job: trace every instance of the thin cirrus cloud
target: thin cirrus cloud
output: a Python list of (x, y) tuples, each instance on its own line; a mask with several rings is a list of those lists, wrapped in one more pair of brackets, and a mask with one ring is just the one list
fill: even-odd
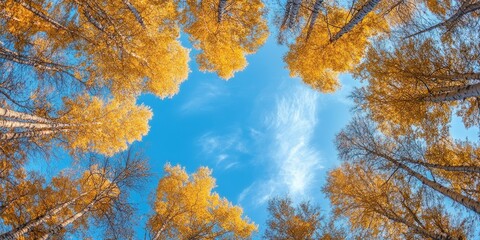
[(266, 177), (255, 182), (244, 190), (239, 196), (238, 201), (242, 202), (247, 196), (251, 199), (256, 199), (254, 204), (261, 205), (273, 197), (286, 194), (296, 201), (301, 200), (308, 196), (316, 182), (318, 178), (317, 173), (319, 169), (323, 168), (322, 163), (321, 154), (317, 147), (313, 145), (312, 141), (317, 123), (317, 114), (319, 99), (319, 94), (306, 87), (302, 86), (293, 89), (289, 89), (284, 95), (276, 100), (273, 110), (268, 116), (265, 121), (265, 139), (261, 144), (269, 144), (263, 149), (268, 149), (266, 155)]
[(222, 168), (226, 170), (233, 168), (239, 165), (238, 159), (238, 155), (245, 154), (249, 151), (247, 147), (241, 130), (237, 129), (229, 133), (223, 134), (216, 134), (212, 132), (208, 132), (202, 135), (197, 141), (202, 153), (207, 156), (214, 161), (216, 166)]
[(211, 104), (216, 100), (221, 97), (228, 96), (229, 94), (226, 88), (221, 85), (217, 83), (203, 83), (194, 89), (192, 94), (189, 95), (193, 97), (190, 97), (186, 102), (181, 105), (180, 110), (183, 114), (198, 112), (213, 110), (216, 104)]

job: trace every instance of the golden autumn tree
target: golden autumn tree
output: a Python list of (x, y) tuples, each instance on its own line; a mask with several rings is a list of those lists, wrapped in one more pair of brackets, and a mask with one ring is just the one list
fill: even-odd
[[(356, 70), (356, 76), (369, 84), (355, 92), (354, 97), (363, 109), (370, 111), (373, 119), (378, 122), (384, 131), (394, 131), (401, 134), (413, 126), (422, 130), (424, 137), (432, 139), (447, 133), (449, 123), (453, 112), (462, 118), (466, 128), (479, 124), (476, 97), (480, 96), (479, 86), (480, 75), (478, 71), (480, 49), (477, 43), (467, 40), (458, 41), (442, 44), (433, 39), (426, 39), (421, 41), (417, 39), (395, 44), (393, 50), (390, 41), (375, 44), (375, 47), (369, 49), (365, 60)], [(465, 36), (477, 36), (477, 32)], [(391, 126), (397, 126), (393, 130)]]
[(200, 70), (214, 72), (224, 79), (229, 79), (233, 77), (235, 72), (243, 70), (247, 65), (246, 55), (255, 53), (258, 49), (265, 41), (268, 35), (267, 23), (264, 17), (264, 5), (262, 1), (258, 0), (250, 1), (242, 0), (238, 1), (210, 0), (197, 1), (193, 0), (187, 0), (185, 9), (183, 10), (184, 16), (183, 22), (185, 26), (184, 31), (189, 35), (194, 47), (201, 51), (197, 56), (197, 60)]
[(358, 230), (366, 232), (371, 238), (386, 239), (466, 239), (471, 234), (470, 229), (472, 222), (465, 218), (459, 219), (449, 212), (445, 203), (439, 198), (428, 193), (423, 187), (411, 182), (408, 177), (400, 172), (387, 173), (371, 167), (369, 163), (360, 161), (350, 163), (346, 161), (339, 167), (330, 172), (324, 190), (332, 203), (334, 214), (339, 217), (347, 217), (352, 231)]
[(267, 221), (267, 227), (262, 238), (267, 239), (283, 240), (292, 239), (321, 239), (325, 240), (334, 239), (345, 239), (346, 237), (344, 232), (336, 227), (333, 221), (326, 222), (320, 208), (314, 206), (309, 202), (302, 202), (295, 206), (289, 197), (282, 197), (269, 200), (268, 207), (269, 217)]
[[(94, 1), (67, 1), (55, 2), (47, 1), (2, 1), (2, 38), (8, 40), (0, 43), (0, 58), (12, 62), (12, 69), (30, 68), (38, 76), (37, 80), (39, 85), (49, 84), (57, 88), (70, 84), (81, 89), (92, 89), (107, 87), (114, 96), (136, 96), (142, 92), (153, 93), (161, 98), (174, 95), (178, 90), (178, 85), (188, 77), (188, 50), (182, 47), (179, 41), (179, 16), (175, 2), (165, 1), (144, 2), (123, 0), (102, 2)], [(54, 85), (45, 80), (54, 81)]]
[(82, 95), (74, 99), (65, 99), (64, 108), (58, 112), (57, 117), (49, 116), (41, 116), (13, 111), (8, 109), (0, 108), (0, 127), (5, 130), (0, 135), (1, 141), (8, 142), (20, 139), (40, 139), (44, 141), (49, 141), (52, 139), (61, 139), (64, 145), (72, 151), (78, 151), (83, 152), (92, 151), (107, 155), (112, 155), (117, 152), (126, 149), (130, 143), (140, 140), (149, 130), (148, 122), (152, 115), (151, 111), (146, 106), (139, 106), (135, 104), (134, 100), (123, 100), (113, 99), (106, 102), (99, 98), (86, 95)]
[[(67, 234), (73, 234), (89, 228), (91, 223), (102, 224), (105, 230), (105, 236), (118, 237), (121, 233), (125, 237), (131, 234), (129, 218), (132, 212), (132, 208), (126, 201), (128, 194), (128, 189), (138, 184), (144, 177), (148, 175), (145, 160), (129, 151), (113, 158), (99, 158), (93, 155), (84, 160), (88, 162), (89, 168), (79, 174), (61, 174), (52, 178), (47, 184), (44, 177), (26, 178), (25, 175), (19, 175), (15, 184), (10, 187), (12, 197), (6, 199), (2, 194), (2, 202), (10, 203), (3, 208), (0, 216), (4, 224), (11, 229), (0, 234), (0, 239), (44, 239), (61, 237)], [(7, 186), (3, 182), (1, 186)]]
[[(380, 18), (377, 13), (371, 12), (364, 17), (361, 22), (357, 24), (346, 32), (341, 33), (342, 29), (338, 29), (331, 26), (341, 26), (345, 20), (349, 18), (349, 13), (342, 8), (325, 6), (327, 14), (323, 17), (324, 21), (317, 21), (309, 27), (303, 29), (293, 44), (289, 45), (289, 50), (284, 59), (290, 72), (290, 76), (297, 76), (301, 78), (313, 88), (322, 92), (333, 92), (339, 87), (338, 76), (341, 73), (351, 71), (361, 60), (365, 50), (370, 45), (369, 38), (380, 32), (387, 31), (388, 27), (384, 19)], [(332, 41), (332, 35), (339, 34), (342, 36)]]
[(221, 197), (216, 193), (211, 191), (215, 186), (215, 179), (211, 177), (211, 171), (207, 168), (202, 167), (195, 173), (189, 176), (182, 167), (167, 164), (164, 168), (166, 174), (160, 181), (155, 196), (154, 209), (155, 213), (151, 216), (148, 222), (148, 227), (152, 235), (152, 239), (248, 239), (257, 228), (257, 226), (246, 218), (242, 218), (242, 208), (233, 205), (226, 199)]
[(480, 164), (474, 159), (478, 159), (478, 146), (467, 142), (454, 142), (445, 140), (433, 143), (428, 143), (413, 131), (403, 135), (385, 135), (378, 131), (378, 126), (369, 120), (356, 117), (337, 137), (337, 148), (341, 159), (352, 164), (357, 162), (364, 163), (375, 168), (393, 175), (398, 174), (406, 176), (415, 183), (436, 195), (453, 201), (460, 211), (469, 210), (476, 214), (480, 213), (480, 196), (478, 192), (480, 181)]

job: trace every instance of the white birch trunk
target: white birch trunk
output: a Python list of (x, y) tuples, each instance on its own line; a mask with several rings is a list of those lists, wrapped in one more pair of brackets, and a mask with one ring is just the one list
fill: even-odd
[(21, 120), (34, 121), (42, 123), (52, 123), (52, 121), (44, 118), (29, 114), (18, 112), (11, 110), (6, 109), (4, 108), (0, 108), (0, 117), (8, 118), (21, 119)]
[(54, 216), (59, 212), (78, 200), (79, 199), (87, 194), (88, 193), (84, 193), (79, 196), (69, 201), (64, 203), (49, 211), (43, 215), (33, 220), (14, 229), (8, 232), (1, 235), (0, 236), (0, 240), (11, 240), (18, 239), (30, 231), (35, 227), (43, 223), (48, 219)]
[(432, 30), (439, 27), (446, 26), (450, 26), (460, 19), (463, 16), (468, 13), (473, 12), (480, 9), (480, 1), (470, 4), (462, 5), (456, 13), (446, 20), (442, 22), (415, 33), (408, 36), (404, 38), (408, 38), (413, 37)]
[(338, 32), (331, 38), (330, 42), (334, 42), (344, 35), (346, 33), (350, 31), (355, 26), (362, 21), (365, 16), (374, 9), (374, 7), (381, 1), (379, 0), (369, 0), (352, 18), (345, 26), (341, 28), (339, 32)]
[(129, 0), (122, 0), (123, 2), (132, 13), (135, 17), (137, 21), (144, 29), (145, 27), (145, 25), (143, 19), (137, 9), (133, 6)]
[(90, 203), (81, 211), (75, 214), (63, 222), (55, 226), (55, 227), (51, 229), (41, 237), (38, 239), (44, 240), (48, 239), (51, 235), (56, 235), (60, 231), (84, 215), (91, 210), (91, 209), (98, 201), (99, 200), (95, 200)]
[(4, 120), (0, 120), (0, 127), (7, 128), (17, 128), (38, 129), (50, 129), (67, 128), (71, 126), (72, 125), (67, 124), (55, 123), (46, 123), (48, 124), (42, 123), (21, 122), (16, 121)]
[(437, 102), (453, 101), (462, 100), (472, 97), (479, 97), (480, 95), (480, 83), (476, 83), (478, 84), (469, 85), (464, 87), (453, 87), (449, 89), (449, 91), (443, 93), (433, 94), (429, 96), (423, 98), (424, 101)]
[(31, 131), (27, 132), (20, 132), (8, 133), (0, 134), (0, 140), (10, 140), (24, 138), (29, 138), (45, 136), (51, 135), (55, 134), (59, 132), (68, 132), (67, 128), (62, 130), (55, 131), (53, 130)]
[(219, 0), (218, 11), (218, 18), (217, 20), (219, 24), (222, 21), (224, 12), (225, 11), (225, 7), (227, 2), (227, 0)]
[(289, 22), (288, 26), (289, 28), (293, 28), (295, 24), (295, 19), (296, 21), (300, 8), (300, 6), (302, 2), (302, 0), (293, 0), (291, 11), (291, 13), (289, 15)]
[(312, 15), (311, 15), (309, 24), (306, 39), (307, 37), (307, 41), (310, 36), (311, 32), (312, 31), (317, 18), (318, 18), (319, 13), (321, 5), (323, 2), (323, 0), (316, 0), (313, 8)]
[(440, 193), (456, 202), (477, 213), (480, 214), (480, 202), (476, 201), (475, 200), (463, 195), (444, 186), (425, 177), (399, 161), (383, 154), (375, 153), (376, 155), (381, 157), (392, 163), (398, 167), (404, 170), (411, 176), (415, 178), (421, 182), (425, 185)]
[(281, 29), (283, 29), (288, 20), (291, 13), (292, 3), (293, 5), (293, 0), (288, 0), (286, 4), (284, 16), (281, 24)]
[(430, 168), (440, 169), (453, 172), (465, 172), (476, 173), (480, 173), (480, 167), (476, 166), (466, 166), (462, 165), (458, 166), (453, 165), (445, 165), (428, 163), (411, 159), (406, 158), (402, 158), (402, 161), (404, 161), (415, 164)]

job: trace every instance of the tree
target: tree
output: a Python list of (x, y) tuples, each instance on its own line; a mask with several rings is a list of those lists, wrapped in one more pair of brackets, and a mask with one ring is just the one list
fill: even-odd
[(201, 51), (197, 56), (197, 60), (200, 70), (205, 71), (216, 72), (221, 78), (226, 79), (232, 78), (236, 72), (244, 69), (247, 64), (246, 55), (255, 53), (258, 49), (265, 41), (268, 35), (268, 31), (266, 21), (264, 18), (264, 6), (261, 0), (248, 1), (244, 0), (234, 1), (205, 0), (203, 1), (187, 0), (187, 5), (183, 12), (184, 16), (183, 24), (185, 25), (184, 31), (189, 35), (194, 47)]
[[(108, 158), (98, 158), (94, 155), (85, 160), (90, 165), (89, 169), (79, 175), (63, 174), (52, 178), (48, 185), (43, 177), (30, 180), (25, 178), (19, 179), (19, 183), (12, 190), (12, 195), (16, 193), (18, 197), (7, 200), (9, 204), (0, 215), (5, 225), (10, 226), (10, 230), (0, 235), (0, 239), (13, 239), (24, 238), (46, 239), (52, 236), (59, 236), (89, 228), (89, 223), (104, 224), (106, 231), (106, 236), (112, 235), (117, 238), (119, 234), (129, 234), (129, 216), (132, 208), (126, 201), (128, 190), (138, 184), (147, 175), (145, 161), (140, 155), (136, 155), (129, 151), (112, 159)], [(116, 218), (120, 213), (122, 218)]]
[(340, 167), (331, 171), (328, 177), (327, 184), (324, 189), (333, 206), (334, 215), (348, 217), (352, 230), (359, 229), (368, 232), (372, 238), (399, 239), (414, 239), (418, 238), (429, 239), (465, 239), (470, 233), (471, 222), (466, 219), (456, 219), (454, 215), (450, 213), (442, 200), (429, 194), (424, 188), (410, 181), (408, 177), (398, 172), (390, 175), (383, 171), (370, 167), (367, 162), (351, 162), (346, 160)]
[(288, 196), (283, 198), (274, 198), (270, 200), (268, 204), (269, 218), (267, 221), (267, 228), (265, 231), (263, 238), (275, 240), (290, 239), (345, 239), (344, 233), (337, 229), (330, 223), (325, 222), (319, 208), (314, 206), (308, 202), (302, 202), (295, 207), (292, 201)]
[(207, 168), (202, 167), (195, 173), (190, 176), (179, 166), (171, 166), (168, 164), (163, 168), (166, 174), (160, 181), (156, 192), (154, 206), (155, 214), (149, 218), (148, 227), (154, 239), (246, 239), (258, 228), (255, 224), (242, 217), (242, 210), (239, 206), (234, 206), (226, 199), (221, 197), (216, 193), (211, 191), (215, 186), (215, 179), (211, 177), (211, 171)]
[[(377, 127), (369, 120), (356, 117), (337, 137), (337, 148), (341, 159), (352, 163), (361, 162), (390, 173), (403, 175), (415, 180), (420, 185), (440, 196), (450, 199), (465, 210), (469, 210), (480, 215), (480, 196), (477, 191), (480, 183), (479, 166), (476, 160), (478, 147), (473, 145), (462, 143), (453, 144), (449, 147), (449, 142), (440, 142), (435, 145), (424, 141), (413, 131), (403, 136), (399, 135), (393, 136), (384, 135), (377, 131)], [(447, 161), (443, 158), (437, 158), (438, 155), (455, 156)]]
[(397, 126), (396, 132), (400, 134), (413, 127), (422, 129), (423, 137), (434, 139), (446, 134), (452, 112), (456, 110), (458, 115), (462, 117), (466, 128), (479, 123), (477, 103), (479, 74), (477, 70), (479, 65), (478, 58), (480, 50), (477, 44), (468, 40), (441, 45), (433, 39), (420, 40), (411, 40), (394, 45), (393, 49), (387, 46), (393, 42), (379, 43), (369, 49), (364, 62), (355, 70), (356, 76), (368, 82), (367, 86), (356, 91), (354, 97), (364, 110), (368, 110), (375, 121), (380, 123), (381, 128), (385, 131), (393, 131), (390, 126)]
[(58, 117), (42, 116), (31, 114), (22, 113), (11, 110), (0, 108), (0, 127), (6, 130), (0, 136), (0, 140), (5, 141), (12, 141), (23, 138), (34, 139), (38, 138), (48, 141), (52, 139), (61, 139), (66, 147), (72, 151), (82, 151), (80, 152), (93, 151), (107, 155), (112, 155), (117, 152), (126, 149), (128, 145), (134, 141), (138, 140), (149, 131), (148, 122), (152, 115), (151, 111), (146, 106), (137, 106), (133, 100), (128, 101), (124, 100), (113, 99), (106, 103), (99, 98), (83, 95), (73, 100), (65, 99), (65, 109), (58, 111)]
[(363, 56), (365, 50), (370, 43), (368, 39), (378, 33), (386, 30), (387, 26), (385, 21), (380, 19), (375, 13), (371, 13), (364, 18), (361, 24), (350, 30), (339, 39), (332, 43), (330, 40), (332, 34), (339, 32), (336, 30), (331, 30), (331, 26), (336, 26), (341, 25), (348, 16), (348, 12), (339, 8), (332, 7), (326, 9), (327, 13), (324, 17), (325, 21), (317, 22), (313, 25), (311, 30), (304, 28), (293, 44), (289, 45), (289, 50), (284, 59), (290, 72), (290, 75), (299, 77), (313, 88), (322, 92), (333, 92), (340, 86), (337, 79), (339, 73), (350, 71), (359, 63)]
[(188, 77), (188, 50), (182, 47), (179, 41), (179, 15), (175, 2), (163, 1), (148, 2), (119, 0), (99, 2), (95, 1), (82, 1), (72, 0), (56, 2), (21, 0), (16, 1), (10, 0), (0, 3), (3, 9), (1, 19), (5, 22), (2, 33), (2, 38), (8, 41), (0, 43), (0, 58), (13, 62), (12, 67), (17, 71), (26, 66), (33, 70), (33, 75), (38, 74), (35, 86), (45, 84), (45, 79), (54, 79), (54, 87), (57, 88), (70, 85), (77, 86), (82, 90), (100, 89), (106, 86), (115, 97), (136, 96), (142, 92), (153, 93), (161, 98), (174, 95), (178, 90), (178, 85)]

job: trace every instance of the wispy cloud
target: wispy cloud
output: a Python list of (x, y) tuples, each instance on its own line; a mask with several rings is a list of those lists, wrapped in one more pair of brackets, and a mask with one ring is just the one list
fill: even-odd
[(214, 101), (223, 96), (228, 96), (229, 94), (226, 88), (219, 84), (211, 83), (203, 83), (198, 85), (198, 86), (193, 92), (187, 101), (181, 105), (180, 110), (183, 113), (190, 113), (202, 111), (206, 111), (214, 109), (215, 104), (213, 104)]
[(317, 123), (317, 111), (319, 100), (319, 94), (308, 88), (302, 86), (295, 89), (291, 89), (282, 97), (277, 99), (275, 106), (271, 114), (265, 119), (265, 140), (261, 144), (268, 143), (267, 160), (269, 161), (264, 164), (269, 167), (265, 178), (254, 183), (239, 196), (239, 201), (243, 200), (246, 195), (255, 195), (251, 198), (256, 200), (256, 204), (262, 204), (272, 197), (288, 193), (295, 200), (299, 200), (304, 198), (308, 195), (318, 179), (317, 174), (318, 170), (322, 168), (321, 161), (321, 155), (317, 147), (312, 145), (312, 139)]
[(201, 148), (203, 154), (208, 158), (214, 160), (216, 166), (222, 168), (226, 170), (233, 168), (239, 165), (239, 163), (237, 160), (239, 154), (247, 154), (249, 151), (246, 145), (246, 142), (244, 138), (243, 133), (239, 128), (227, 134), (219, 135), (212, 132), (209, 132), (201, 136), (198, 140), (198, 144)]

